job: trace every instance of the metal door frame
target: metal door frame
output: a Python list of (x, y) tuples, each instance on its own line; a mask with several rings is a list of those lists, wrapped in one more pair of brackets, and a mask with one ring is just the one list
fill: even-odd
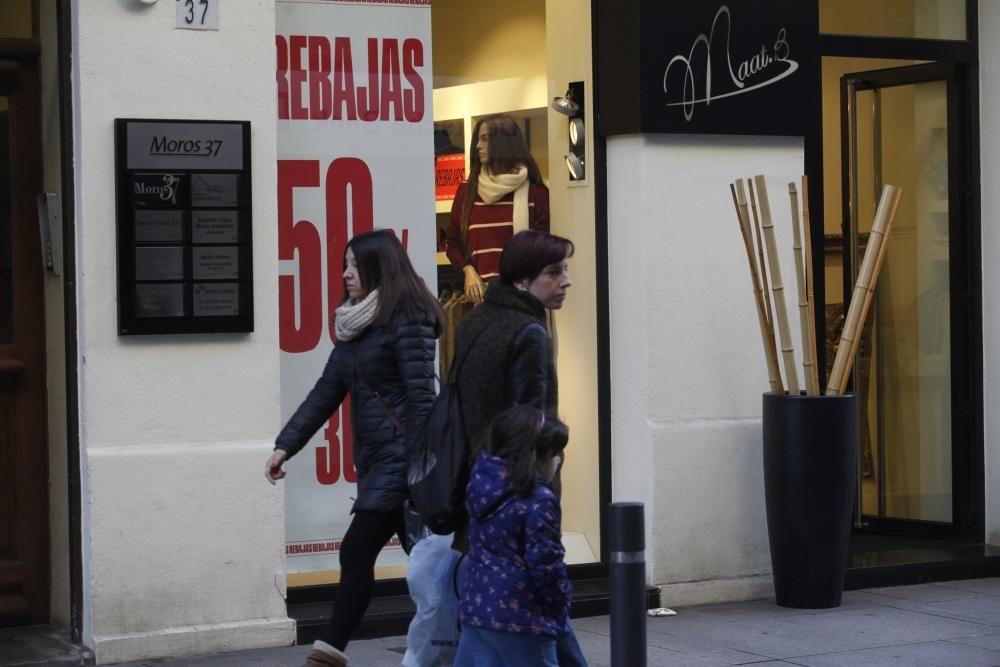
[[(846, 74), (841, 80), (841, 162), (843, 209), (842, 230), (843, 234), (845, 309), (849, 302), (857, 268), (858, 238), (851, 214), (858, 207), (853, 176), (857, 168), (854, 146), (857, 117), (856, 92), (932, 82), (946, 82), (948, 132), (949, 273), (951, 345), (952, 523), (866, 516), (861, 530), (904, 536), (973, 539), (981, 539), (984, 489), (984, 467), (982, 453), (976, 450), (975, 374), (972, 370), (972, 352), (976, 339), (975, 289), (978, 264), (972, 252), (974, 235), (971, 201), (971, 169), (969, 156), (968, 67), (951, 63), (930, 63)], [(861, 492), (859, 483), (857, 503), (860, 509)]]

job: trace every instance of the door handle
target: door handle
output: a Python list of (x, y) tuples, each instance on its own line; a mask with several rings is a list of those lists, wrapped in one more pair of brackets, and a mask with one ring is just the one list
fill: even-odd
[(58, 194), (52, 193), (37, 193), (36, 200), (40, 236), (42, 247), (43, 265), (46, 270), (54, 275), (58, 276), (62, 274), (62, 228)]

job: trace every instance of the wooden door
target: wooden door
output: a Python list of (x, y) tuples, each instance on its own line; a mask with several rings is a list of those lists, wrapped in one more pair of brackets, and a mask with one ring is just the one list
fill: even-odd
[(38, 54), (29, 48), (6, 49), (0, 40), (0, 473), (3, 477), (0, 483), (0, 626), (49, 622), (48, 449), (46, 426), (44, 295), (44, 275), (35, 195), (41, 190), (41, 158)]

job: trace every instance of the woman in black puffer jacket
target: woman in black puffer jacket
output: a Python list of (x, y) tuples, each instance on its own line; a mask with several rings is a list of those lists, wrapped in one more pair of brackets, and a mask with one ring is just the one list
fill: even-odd
[(266, 478), (272, 482), (285, 476), (282, 464), (301, 449), (350, 393), (354, 460), (357, 471), (357, 498), (352, 509), (353, 519), (340, 548), (341, 578), (328, 633), (314, 647), (305, 664), (309, 666), (342, 666), (348, 661), (343, 651), (371, 599), (375, 560), (382, 547), (395, 532), (403, 537), (403, 501), (408, 497), (407, 478), (409, 439), (418, 433), (435, 399), (434, 369), (435, 340), (445, 320), (439, 305), (415, 272), (401, 244), (390, 231), (376, 231), (354, 236), (345, 249), (343, 281), (346, 295), (335, 316), (337, 342), (317, 383), (278, 435), (275, 450), (266, 463)]

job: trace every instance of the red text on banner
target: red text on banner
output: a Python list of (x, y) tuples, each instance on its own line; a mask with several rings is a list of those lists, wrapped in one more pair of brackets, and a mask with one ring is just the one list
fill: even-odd
[(279, 119), (296, 120), (402, 121), (417, 123), (423, 119), (425, 111), (424, 81), (421, 72), (424, 65), (424, 45), (417, 37), (404, 39), (369, 37), (366, 42), (366, 63), (359, 67), (356, 83), (351, 37), (342, 36), (331, 38), (320, 35), (276, 35), (277, 64), (276, 78)]

